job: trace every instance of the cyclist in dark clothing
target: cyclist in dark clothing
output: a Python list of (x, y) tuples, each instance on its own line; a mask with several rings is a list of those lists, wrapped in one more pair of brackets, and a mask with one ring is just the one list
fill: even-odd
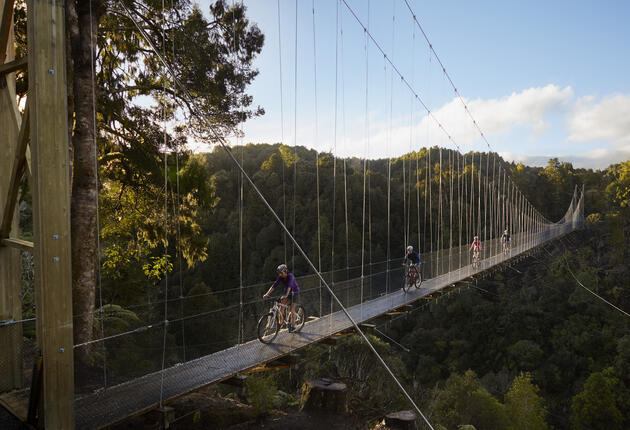
[(407, 264), (408, 260), (412, 263), (416, 265), (418, 265), (421, 263), (419, 255), (415, 250), (414, 252), (413, 245), (412, 247), (411, 245), (407, 247), (407, 252), (405, 256), (403, 264)]
[(283, 294), (281, 297), (281, 302), (286, 305), (290, 304), (289, 332), (293, 332), (296, 318), (295, 308), (297, 303), (299, 302), (299, 287), (294, 275), (288, 272), (288, 268), (286, 264), (280, 264), (277, 268), (278, 277), (263, 297), (265, 299), (281, 284), (283, 288)]

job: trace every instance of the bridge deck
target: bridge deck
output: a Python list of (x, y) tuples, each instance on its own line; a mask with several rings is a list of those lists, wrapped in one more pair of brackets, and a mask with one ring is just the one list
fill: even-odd
[[(227, 379), (236, 374), (274, 360), (296, 350), (352, 327), (352, 323), (341, 310), (313, 321), (307, 322), (299, 334), (290, 334), (285, 330), (281, 331), (271, 345), (265, 345), (256, 340), (251, 341), (184, 363), (127, 382), (77, 399), (74, 408), (76, 429), (101, 428), (120, 421), (129, 416), (156, 407), (160, 401), (160, 391), (165, 402), (171, 400), (212, 383)], [(436, 291), (488, 269), (529, 249), (524, 245), (513, 250), (509, 255), (499, 254), (481, 261), (479, 267), (474, 269), (469, 265), (437, 277), (423, 282), (420, 288), (406, 293), (400, 290), (348, 308), (349, 313), (357, 323), (365, 322), (406, 304), (411, 303)]]

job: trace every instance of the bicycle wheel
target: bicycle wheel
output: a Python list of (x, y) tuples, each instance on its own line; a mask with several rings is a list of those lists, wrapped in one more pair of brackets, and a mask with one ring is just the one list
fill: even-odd
[(410, 277), (409, 272), (406, 268), (404, 274), (403, 278), (403, 282), (402, 287), (405, 292), (408, 292), (410, 288)]
[(418, 278), (418, 272), (416, 267), (412, 266), (409, 270), (409, 289), (411, 289), (411, 287), (416, 287)]
[(306, 319), (306, 313), (304, 307), (301, 305), (297, 305), (296, 310), (296, 318), (294, 328), (295, 326), (295, 332), (300, 332), (303, 327), (305, 323)]
[(262, 343), (267, 344), (271, 343), (277, 335), (279, 330), (279, 325), (277, 320), (272, 313), (269, 313), (264, 315), (259, 319), (257, 327), (257, 332), (258, 338)]
[(420, 284), (422, 283), (422, 274), (421, 270), (419, 270), (417, 266), (415, 267), (414, 268), (415, 274), (414, 278), (415, 278), (414, 286), (418, 289), (420, 288)]

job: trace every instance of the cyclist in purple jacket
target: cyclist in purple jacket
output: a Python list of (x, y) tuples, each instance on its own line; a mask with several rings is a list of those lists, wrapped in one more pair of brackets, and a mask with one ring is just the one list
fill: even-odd
[(288, 272), (288, 268), (286, 264), (280, 264), (277, 268), (278, 277), (263, 297), (265, 300), (281, 283), (284, 290), (283, 294), (281, 297), (281, 302), (286, 305), (290, 304), (289, 332), (293, 332), (296, 318), (295, 308), (297, 303), (299, 302), (299, 287), (294, 275)]

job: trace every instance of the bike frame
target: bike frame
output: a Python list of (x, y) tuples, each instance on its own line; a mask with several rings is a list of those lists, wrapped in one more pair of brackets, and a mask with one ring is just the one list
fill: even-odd
[(270, 311), (273, 313), (275, 319), (280, 323), (279, 314), (283, 319), (283, 323), (287, 323), (290, 317), (294, 312), (291, 311), (288, 304), (285, 304), (278, 300), (274, 300), (274, 304)]

